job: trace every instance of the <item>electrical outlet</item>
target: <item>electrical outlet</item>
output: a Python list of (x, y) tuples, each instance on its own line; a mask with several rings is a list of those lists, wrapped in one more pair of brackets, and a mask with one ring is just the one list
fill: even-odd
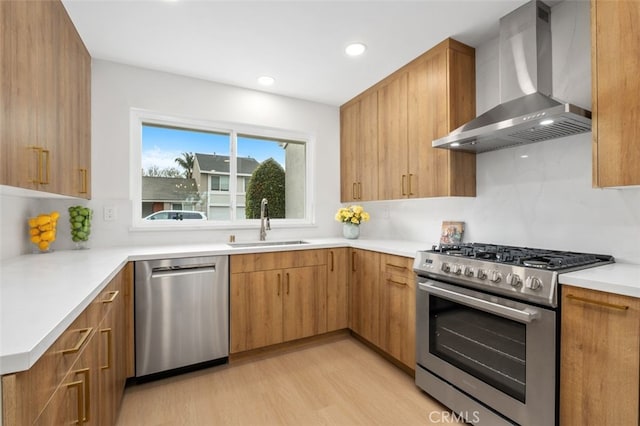
[(117, 210), (115, 206), (105, 206), (103, 209), (103, 215), (104, 221), (115, 221), (117, 218)]

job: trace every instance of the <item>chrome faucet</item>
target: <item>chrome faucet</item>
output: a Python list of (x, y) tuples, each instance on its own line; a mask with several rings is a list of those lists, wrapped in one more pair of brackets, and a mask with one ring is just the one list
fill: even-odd
[[(268, 208), (268, 200), (264, 197), (261, 202), (260, 213), (260, 219), (261, 223), (260, 228), (260, 241), (265, 241), (266, 237), (266, 231), (271, 230), (270, 226), (270, 222)], [(265, 219), (266, 221), (266, 227), (265, 224)]]

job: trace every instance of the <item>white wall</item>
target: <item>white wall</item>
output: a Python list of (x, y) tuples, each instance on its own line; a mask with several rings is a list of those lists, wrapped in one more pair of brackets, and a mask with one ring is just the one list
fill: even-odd
[[(406, 201), (366, 203), (365, 207), (372, 214), (372, 220), (361, 227), (362, 238), (392, 237), (434, 244), (438, 242), (441, 222), (445, 220), (458, 220), (466, 222), (465, 241), (496, 243), (611, 254), (621, 261), (640, 263), (640, 189), (592, 189), (591, 184), (591, 133), (477, 155), (477, 197), (410, 200)], [(589, 2), (567, 1), (552, 8), (553, 72), (554, 97), (589, 108), (591, 103), (589, 12)], [(498, 41), (494, 39), (478, 47), (476, 51), (477, 75), (477, 113), (481, 113), (498, 104)]]
[[(227, 241), (230, 234), (235, 234), (238, 240), (258, 239), (258, 229), (245, 230), (152, 232), (148, 231), (131, 231), (131, 203), (129, 199), (130, 142), (129, 112), (134, 107), (189, 118), (242, 123), (303, 132), (315, 135), (315, 161), (313, 165), (316, 177), (314, 210), (316, 226), (290, 229), (283, 229), (273, 224), (268, 239), (338, 236), (341, 228), (332, 218), (339, 205), (339, 109), (336, 107), (159, 72), (94, 59), (92, 66), (92, 201), (37, 200), (1, 195), (2, 249), (0, 253), (4, 259), (32, 251), (26, 235), (25, 217), (44, 211), (57, 209), (61, 211), (74, 204), (85, 204), (95, 209), (90, 246), (95, 247), (130, 245), (169, 244), (177, 242), (204, 242)], [(59, 225), (59, 237), (53, 246), (58, 249), (72, 248), (67, 224), (63, 219)], [(102, 217), (103, 206), (116, 206), (118, 220), (106, 223)]]

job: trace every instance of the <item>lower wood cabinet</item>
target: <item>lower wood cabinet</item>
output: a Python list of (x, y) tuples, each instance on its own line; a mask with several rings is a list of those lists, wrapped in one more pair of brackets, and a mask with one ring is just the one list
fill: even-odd
[(350, 326), (351, 330), (375, 345), (379, 347), (379, 300), (380, 296), (379, 291), (379, 275), (380, 253), (357, 249), (351, 249), (351, 272), (350, 279), (351, 301), (351, 317)]
[(85, 310), (28, 371), (2, 376), (2, 416), (4, 426), (39, 424), (44, 425), (84, 424), (107, 425), (115, 424), (124, 389), (125, 378), (133, 372), (133, 337), (132, 333), (133, 309), (132, 293), (133, 279), (133, 267), (128, 263)]
[(327, 301), (327, 331), (332, 331), (349, 328), (349, 282), (348, 278), (349, 258), (350, 248), (335, 248), (327, 250), (328, 258)]
[(562, 286), (561, 350), (560, 373), (560, 424), (564, 426), (579, 425), (637, 425), (639, 420), (640, 356), (640, 299), (570, 286)]
[(230, 324), (231, 332), (230, 353), (236, 353), (311, 336), (327, 332), (327, 250), (305, 250), (303, 251), (260, 253), (231, 256), (231, 319)]
[(381, 255), (380, 270), (380, 282), (379, 313), (380, 334), (379, 347), (410, 368), (415, 370), (415, 312), (416, 308), (415, 297), (416, 288), (414, 275), (412, 270), (413, 262), (412, 258), (390, 255)]
[(411, 369), (415, 369), (415, 280), (412, 268), (413, 262), (411, 258), (356, 249), (352, 249), (351, 264), (351, 330)]

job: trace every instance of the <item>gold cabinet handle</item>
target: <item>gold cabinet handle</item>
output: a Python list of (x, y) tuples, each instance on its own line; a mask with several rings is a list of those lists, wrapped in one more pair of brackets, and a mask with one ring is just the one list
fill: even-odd
[(333, 272), (334, 270), (334, 253), (331, 249), (331, 251), (329, 251), (330, 257), (330, 271)]
[(401, 266), (389, 263), (386, 263), (386, 266), (389, 267), (396, 268), (402, 270), (406, 270), (409, 269), (405, 266)]
[(403, 287), (407, 286), (407, 283), (405, 282), (400, 282), (389, 278), (388, 277), (387, 282), (400, 286), (404, 286)]
[(36, 166), (35, 175), (32, 179), (31, 176), (33, 171), (32, 167), (34, 163), (32, 161), (28, 161), (27, 170), (28, 178), (28, 182), (31, 183), (39, 184), (42, 179), (41, 156), (42, 152), (42, 148), (35, 146), (28, 147), (35, 155), (35, 164)]
[(67, 388), (75, 387), (77, 394), (77, 421), (71, 424), (83, 424), (83, 393), (82, 391), (83, 381), (79, 380), (81, 381), (76, 381), (65, 384)]
[(281, 279), (281, 275), (279, 272), (277, 275), (278, 284), (277, 291), (277, 296), (280, 296), (281, 290), (281, 283), (282, 283)]
[(62, 354), (68, 354), (77, 353), (81, 348), (87, 340), (89, 336), (90, 336), (93, 329), (92, 327), (88, 328), (80, 329), (79, 332), (81, 335), (81, 337), (74, 347), (67, 349), (61, 350)]
[(90, 369), (88, 368), (75, 371), (75, 374), (81, 374), (84, 376), (83, 383), (82, 387), (84, 391), (83, 394), (84, 405), (83, 414), (81, 417), (83, 422), (90, 422), (90, 399), (91, 401), (90, 392)]
[(408, 195), (410, 196), (415, 194), (412, 191), (412, 183), (411, 185), (413, 174), (409, 174), (408, 177)]
[(112, 329), (110, 328), (100, 330), (100, 332), (107, 335), (107, 361), (106, 365), (102, 366), (101, 367), (102, 370), (110, 369), (112, 364)]
[(286, 292), (287, 296), (290, 292), (290, 274), (288, 273), (286, 273), (287, 288)]
[(360, 182), (358, 182), (358, 200), (362, 200), (362, 183)]
[(80, 180), (81, 178), (80, 184), (80, 188), (79, 193), (82, 194), (87, 194), (88, 192), (88, 183), (87, 179), (88, 175), (88, 170), (85, 168), (81, 168), (79, 169), (80, 173)]
[[(44, 175), (45, 177), (43, 181), (42, 179), (42, 175), (40, 175), (40, 183), (43, 184), (49, 184), (50, 174), (50, 151), (45, 149), (41, 149), (41, 155), (44, 154), (45, 171)], [(40, 164), (40, 169), (42, 166), (42, 164)]]
[(572, 294), (567, 294), (567, 299), (578, 301), (591, 304), (610, 308), (620, 310), (628, 310), (629, 306), (626, 305), (614, 304), (600, 301), (576, 296)]
[(352, 251), (351, 256), (351, 260), (352, 260), (351, 264), (351, 268), (352, 272), (354, 272), (356, 271), (356, 267), (355, 252)]
[(406, 175), (403, 174), (401, 179), (401, 183), (402, 195), (405, 196), (407, 195), (405, 188), (406, 184)]
[(110, 298), (102, 301), (103, 304), (112, 303), (118, 295), (119, 294), (119, 290), (115, 290), (117, 291), (113, 291), (107, 292), (112, 295), (111, 296)]
[(352, 187), (352, 199), (356, 200), (357, 198), (357, 183), (355, 182), (353, 182)]

